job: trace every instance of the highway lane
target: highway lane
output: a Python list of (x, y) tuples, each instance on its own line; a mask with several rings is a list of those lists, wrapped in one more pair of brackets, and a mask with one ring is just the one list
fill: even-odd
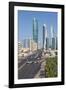
[(28, 60), (26, 59), (21, 59), (21, 60), (18, 64), (18, 68), (22, 65)]
[(37, 58), (40, 58), (42, 55), (42, 51), (38, 50), (40, 51), (35, 52), (37, 53), (33, 53), (33, 54), (28, 56), (23, 59), (22, 59), (20, 63), (18, 63), (18, 69), (19, 67), (18, 72), (18, 79), (23, 79), (34, 78), (35, 74), (36, 75), (40, 68), (41, 64), (41, 61), (40, 63), (36, 62), (42, 60)]
[(34, 78), (35, 74), (36, 75), (40, 68), (41, 64), (42, 63), (32, 63), (28, 64), (26, 63), (24, 67), (19, 70), (18, 71), (18, 79), (25, 79)]
[(32, 61), (36, 54), (36, 53), (31, 54), (33, 55), (29, 55), (25, 57), (23, 57), (20, 59), (18, 59), (18, 68), (22, 65), (29, 60)]
[(38, 61), (38, 58), (41, 58), (42, 54), (42, 52), (43, 51), (39, 50), (33, 53), (33, 54), (23, 58), (20, 60), (18, 60), (18, 68), (26, 62), (33, 61), (34, 62)]

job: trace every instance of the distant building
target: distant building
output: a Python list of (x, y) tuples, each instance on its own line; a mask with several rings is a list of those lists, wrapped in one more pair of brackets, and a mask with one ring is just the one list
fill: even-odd
[(51, 49), (53, 50), (57, 49), (57, 39), (55, 35), (53, 27), (51, 27)]
[(38, 49), (41, 49), (42, 48), (41, 43), (42, 42), (38, 41)]
[(49, 48), (49, 38), (46, 38), (46, 50), (50, 49)]
[(47, 34), (46, 24), (44, 24), (43, 27), (43, 40), (42, 38), (43, 42), (43, 47), (41, 48), (46, 49), (46, 38), (48, 37)]
[(37, 43), (32, 39), (26, 39), (24, 40), (23, 41), (23, 46), (22, 50), (24, 51), (28, 50), (26, 51), (33, 51), (37, 50)]
[(55, 37), (53, 37), (52, 40), (52, 50), (55, 49), (56, 44)]
[(30, 43), (30, 51), (34, 51), (37, 50), (37, 43), (33, 40), (31, 38)]
[(43, 28), (43, 40), (42, 38), (43, 42), (43, 47), (42, 47), (44, 50), (45, 46), (45, 41), (46, 33), (45, 35), (46, 31), (46, 25), (44, 23)]
[(29, 48), (30, 46), (30, 39), (24, 39), (23, 42), (23, 48)]
[(43, 49), (49, 49), (49, 41), (47, 29), (47, 28), (45, 23), (43, 26)]
[(58, 42), (57, 44), (58, 40), (57, 42), (57, 36), (56, 38), (56, 51), (58, 48)]
[(52, 42), (53, 38), (52, 40), (53, 36), (54, 38), (53, 31), (54, 30), (52, 25), (50, 29), (51, 35), (50, 34), (51, 39), (50, 37), (50, 44), (52, 50), (53, 48), (53, 44), (52, 46), (53, 40)]
[[(19, 56), (27, 56), (30, 51), (30, 40), (29, 39), (25, 39), (23, 40), (22, 41), (22, 48), (20, 50)], [(20, 45), (19, 44), (19, 46), (20, 46)]]
[(21, 50), (23, 46), (21, 42), (18, 42), (18, 54), (21, 53)]
[(26, 48), (26, 39), (24, 39), (23, 42), (23, 48)]
[(54, 36), (54, 30), (52, 25), (51, 27), (51, 38), (55, 37)]
[(33, 21), (33, 39), (35, 43), (36, 41), (37, 45), (37, 49), (38, 48), (38, 22), (36, 18), (34, 18)]

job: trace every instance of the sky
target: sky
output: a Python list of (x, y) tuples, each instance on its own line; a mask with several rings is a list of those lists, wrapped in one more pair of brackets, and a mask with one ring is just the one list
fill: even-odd
[(22, 40), (26, 39), (30, 39), (31, 38), (32, 40), (33, 35), (32, 37), (33, 29), (33, 20), (35, 17), (38, 21), (38, 40), (41, 41), (42, 40), (42, 36), (43, 24), (46, 24), (47, 29), (48, 33), (48, 37), (52, 36), (51, 35), (50, 31), (51, 33), (50, 29), (52, 25), (53, 28), (55, 33), (57, 34), (57, 26), (58, 28), (57, 23), (57, 15), (58, 17), (57, 12), (52, 12), (38, 11), (28, 11), (18, 10), (18, 41), (21, 42), (22, 42)]

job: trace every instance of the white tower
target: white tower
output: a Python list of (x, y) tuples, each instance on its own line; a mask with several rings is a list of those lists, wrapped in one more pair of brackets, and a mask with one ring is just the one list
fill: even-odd
[(45, 50), (46, 48), (46, 39), (48, 36), (46, 24), (44, 24), (43, 27), (43, 43)]
[(51, 48), (54, 49), (56, 48), (56, 40), (54, 30), (53, 26), (51, 26)]
[(53, 26), (51, 26), (51, 37), (52, 39), (54, 35), (53, 34)]

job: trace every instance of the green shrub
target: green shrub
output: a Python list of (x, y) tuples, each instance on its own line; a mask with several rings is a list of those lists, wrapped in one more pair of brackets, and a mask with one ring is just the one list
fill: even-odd
[(45, 77), (57, 77), (57, 57), (53, 58), (47, 58), (46, 62), (45, 71)]

